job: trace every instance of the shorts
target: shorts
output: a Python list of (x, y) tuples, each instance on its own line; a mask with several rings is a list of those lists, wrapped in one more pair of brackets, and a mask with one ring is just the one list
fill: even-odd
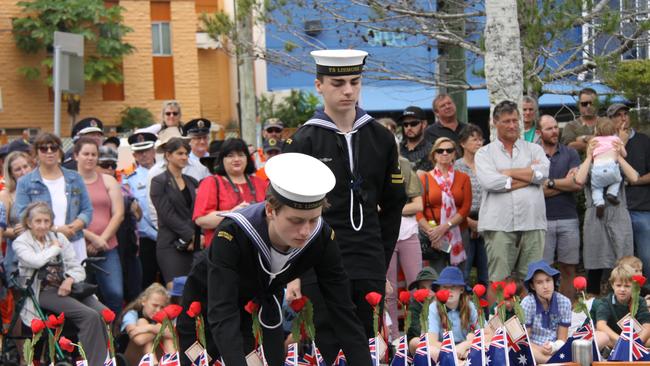
[(547, 229), (545, 237), (544, 256), (544, 260), (549, 264), (554, 264), (557, 253), (557, 262), (567, 264), (579, 264), (580, 251), (579, 220), (577, 218), (573, 219), (547, 220)]

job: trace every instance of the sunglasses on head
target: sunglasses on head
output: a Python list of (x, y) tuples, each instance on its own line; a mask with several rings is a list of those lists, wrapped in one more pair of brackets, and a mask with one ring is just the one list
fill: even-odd
[(409, 122), (403, 122), (403, 126), (406, 127), (415, 127), (421, 124), (421, 121), (411, 121)]
[(455, 148), (450, 148), (442, 149), (444, 148), (439, 148), (435, 150), (435, 153), (440, 154), (446, 153), (449, 154), (453, 154), (451, 153), (455, 152)]
[(58, 152), (60, 147), (56, 144), (48, 144), (46, 145), (42, 145), (38, 147), (38, 150), (42, 153), (54, 152)]
[(282, 131), (282, 129), (275, 127), (269, 127), (271, 128), (267, 128), (266, 131), (272, 133), (281, 133)]
[(179, 112), (165, 112), (165, 115), (169, 116), (173, 115), (174, 116), (178, 116), (179, 114)]
[(583, 107), (585, 107), (593, 105), (593, 102), (591, 101), (584, 101), (579, 104)]
[(117, 162), (107, 161), (106, 162), (102, 162), (98, 163), (99, 166), (104, 169), (116, 169), (117, 167)]

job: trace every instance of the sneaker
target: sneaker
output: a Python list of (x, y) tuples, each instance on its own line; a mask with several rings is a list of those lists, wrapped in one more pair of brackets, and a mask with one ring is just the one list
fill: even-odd
[(615, 196), (611, 194), (607, 194), (606, 197), (607, 201), (611, 203), (613, 205), (618, 205), (620, 202), (620, 200)]
[(604, 205), (600, 205), (596, 207), (596, 215), (598, 218), (602, 218), (604, 215), (605, 207)]

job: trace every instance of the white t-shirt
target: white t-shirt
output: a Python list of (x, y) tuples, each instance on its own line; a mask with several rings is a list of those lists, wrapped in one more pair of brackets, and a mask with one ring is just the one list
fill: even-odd
[[(50, 180), (43, 178), (43, 181), (49, 191), (52, 203), (52, 208), (54, 215), (53, 226), (61, 226), (66, 225), (67, 203), (67, 199), (65, 187), (65, 181), (63, 176), (62, 176), (54, 180)], [(83, 237), (77, 240), (70, 241), (80, 262), (87, 258), (86, 244)]]
[(271, 272), (277, 274), (283, 269), (290, 258), (289, 257), (293, 250), (291, 250), (287, 253), (283, 253), (279, 251), (272, 246), (270, 246)]

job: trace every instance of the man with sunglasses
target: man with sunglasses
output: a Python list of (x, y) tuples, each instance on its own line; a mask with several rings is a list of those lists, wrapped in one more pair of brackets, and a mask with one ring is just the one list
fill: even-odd
[(563, 129), (561, 142), (566, 145), (575, 149), (580, 152), (585, 152), (588, 142), (594, 134), (594, 128), (598, 118), (596, 105), (598, 101), (598, 96), (596, 91), (591, 88), (584, 88), (579, 91), (578, 109), (580, 113), (580, 117), (568, 123)]
[[(92, 138), (97, 141), (98, 146), (102, 146), (104, 138), (103, 125), (102, 121), (94, 117), (88, 117), (81, 120), (75, 124), (71, 132), (71, 136), (74, 142), (81, 136), (87, 136)], [(73, 147), (64, 153), (63, 167), (77, 171), (77, 166), (76, 161), (73, 157)]]
[(425, 130), (427, 127), (427, 122), (426, 117), (421, 108), (414, 106), (408, 106), (397, 121), (402, 127), (403, 140), (400, 144), (400, 154), (411, 162), (412, 169), (416, 171), (421, 171), (425, 172), (433, 169), (432, 163), (428, 157), (433, 143), (430, 139), (425, 137)]

